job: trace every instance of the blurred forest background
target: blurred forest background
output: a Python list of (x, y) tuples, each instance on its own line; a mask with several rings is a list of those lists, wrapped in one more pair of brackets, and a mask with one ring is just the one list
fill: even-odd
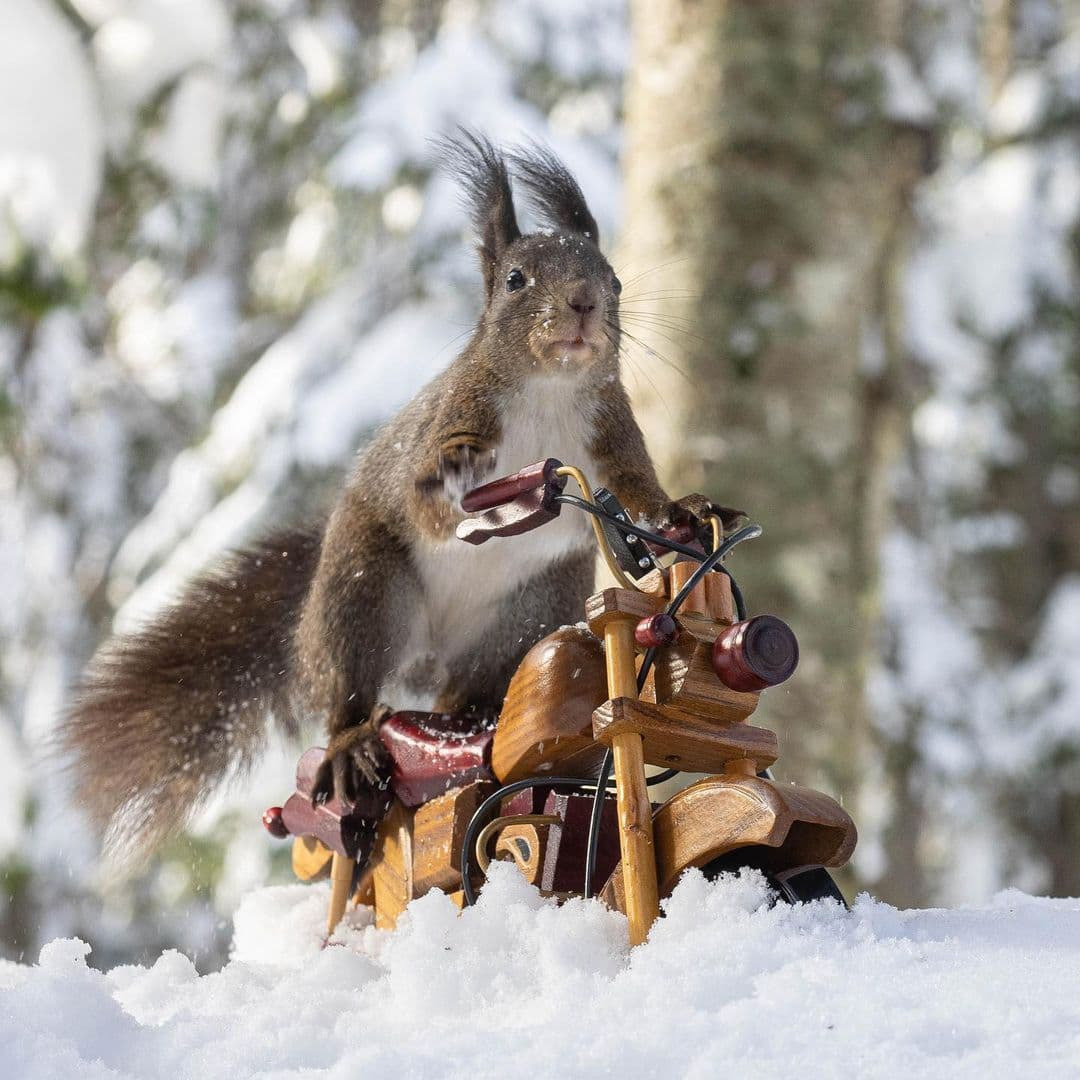
[(289, 880), (285, 852), (262, 833), (258, 812), (287, 793), (299, 746), (277, 748), (255, 778), (216, 799), (141, 880), (121, 885), (101, 880), (93, 843), (45, 749), (68, 686), (111, 628), (133, 625), (222, 549), (330, 498), (357, 446), (455, 352), (478, 311), (480, 287), (453, 182), (434, 171), (429, 139), (464, 121), (507, 143), (539, 135), (577, 172), (624, 282), (627, 381), (669, 490), (701, 490), (752, 511), (767, 533), (732, 561), (754, 611), (774, 611), (792, 623), (803, 645), (802, 668), (788, 688), (768, 694), (767, 717), (781, 733), (783, 775), (835, 793), (859, 821), (860, 845), (847, 885), (904, 906), (979, 900), (1007, 884), (1042, 893), (1080, 895), (1080, 290), (1080, 2), (1076, 0), (591, 0), (2, 0), (0, 21), (0, 952), (18, 959), (59, 933), (84, 936), (101, 966), (179, 945), (206, 968), (221, 961), (237, 896), (265, 880)]

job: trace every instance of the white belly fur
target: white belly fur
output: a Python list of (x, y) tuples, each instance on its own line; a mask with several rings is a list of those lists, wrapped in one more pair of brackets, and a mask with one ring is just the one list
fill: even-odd
[[(477, 547), (455, 539), (438, 542), (420, 540), (413, 550), (423, 592), (397, 672), (405, 674), (414, 663), (429, 664), (432, 657), (446, 664), (474, 644), (486, 630), (503, 598), (550, 562), (570, 552), (589, 548), (592, 542), (591, 525), (583, 513), (567, 507), (558, 519), (517, 537), (496, 537)], [(534, 379), (508, 403), (503, 410), (503, 438), (497, 449), (493, 476), (506, 475), (549, 456), (594, 472), (587, 448), (592, 439), (592, 420), (578, 405), (578, 380), (572, 376)], [(379, 700), (394, 708), (432, 709), (437, 692), (419, 695), (393, 676), (380, 688)]]

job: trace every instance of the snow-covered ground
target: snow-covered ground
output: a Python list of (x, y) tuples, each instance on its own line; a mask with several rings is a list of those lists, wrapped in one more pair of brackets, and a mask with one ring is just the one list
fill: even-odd
[(236, 915), (233, 957), (222, 971), (200, 977), (186, 956), (169, 951), (151, 967), (124, 966), (105, 974), (86, 966), (87, 945), (67, 939), (46, 945), (36, 966), (0, 965), (0, 1032), (5, 1080), (106, 1078), (467, 1077), (553, 1076), (712, 1077), (1076, 1077), (1080, 1068), (1080, 900), (1049, 900), (1006, 891), (985, 906), (952, 910), (900, 911), (863, 896), (850, 913), (831, 903), (768, 907), (762, 880), (754, 874), (710, 884), (693, 872), (678, 887), (647, 944), (629, 951), (623, 918), (592, 902), (546, 902), (511, 869), (496, 865), (481, 903), (461, 916), (440, 892), (414, 902), (396, 933), (376, 931), (363, 916), (341, 934), (340, 947), (320, 948), (326, 888), (291, 885), (250, 893)]

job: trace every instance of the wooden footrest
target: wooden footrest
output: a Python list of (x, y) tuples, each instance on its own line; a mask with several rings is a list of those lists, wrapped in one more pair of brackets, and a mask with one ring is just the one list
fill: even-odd
[(739, 723), (726, 725), (704, 717), (630, 698), (617, 698), (606, 702), (593, 712), (593, 735), (597, 741), (610, 745), (615, 735), (631, 732), (642, 735), (645, 761), (650, 764), (695, 772), (720, 773), (732, 762), (747, 762), (755, 773), (771, 765), (777, 759), (778, 747), (776, 735), (769, 730)]

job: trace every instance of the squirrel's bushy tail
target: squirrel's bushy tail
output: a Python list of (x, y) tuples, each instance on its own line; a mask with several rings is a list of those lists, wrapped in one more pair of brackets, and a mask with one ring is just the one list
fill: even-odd
[(237, 552), (187, 586), (179, 601), (137, 631), (111, 639), (94, 658), (76, 691), (60, 731), (61, 747), (71, 755), (77, 795), (97, 825), (105, 830), (105, 849), (115, 864), (135, 864), (178, 828), (227, 775), (250, 768), (264, 746), (270, 713), (292, 734), (297, 730), (289, 699), (295, 627), (318, 559), (321, 529), (278, 532), (248, 550)]

